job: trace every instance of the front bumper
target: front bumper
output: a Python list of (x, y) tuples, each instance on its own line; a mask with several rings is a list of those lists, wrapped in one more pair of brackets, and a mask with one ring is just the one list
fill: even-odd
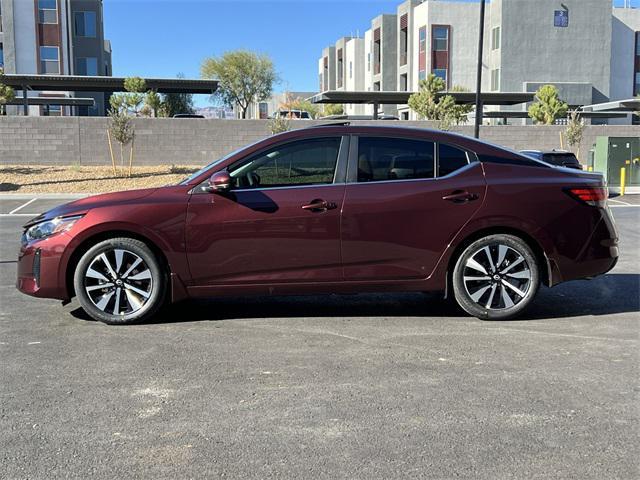
[(64, 233), (60, 233), (51, 237), (28, 244), (21, 247), (18, 258), (16, 287), (20, 292), (36, 297), (66, 300), (70, 298), (67, 286), (66, 273), (62, 267), (65, 250), (72, 238)]

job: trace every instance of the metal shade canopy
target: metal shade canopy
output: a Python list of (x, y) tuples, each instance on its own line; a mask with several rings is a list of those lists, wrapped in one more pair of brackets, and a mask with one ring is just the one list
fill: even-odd
[(640, 111), (640, 99), (636, 98), (615, 101), (583, 106), (582, 110), (586, 112), (612, 111), (625, 112), (631, 112)]
[[(40, 105), (44, 106), (48, 105), (73, 106), (94, 106), (95, 102), (93, 98), (46, 97), (27, 97), (27, 105)], [(9, 105), (24, 105), (24, 97), (17, 97), (5, 104)]]
[[(387, 104), (398, 105), (407, 104), (409, 98), (414, 92), (380, 91), (325, 91), (313, 96), (309, 100), (313, 103), (333, 103), (356, 104)], [(484, 105), (515, 105), (533, 101), (535, 93), (531, 92), (486, 92), (481, 94), (481, 100)], [(443, 92), (438, 96), (451, 95), (457, 104), (474, 104), (476, 95), (474, 92)]]
[[(53, 91), (78, 91), (101, 92), (111, 92), (124, 91), (124, 77), (93, 76), (56, 75), (34, 75), (4, 74), (1, 82), (16, 89), (23, 89)], [(218, 89), (218, 80), (186, 79), (164, 79), (144, 78), (147, 88), (160, 93), (212, 94)]]

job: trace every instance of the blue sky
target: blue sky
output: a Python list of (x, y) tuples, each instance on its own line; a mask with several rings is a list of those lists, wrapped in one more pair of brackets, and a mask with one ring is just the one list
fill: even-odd
[[(112, 42), (113, 56), (113, 74), (119, 76), (175, 77), (180, 71), (188, 77), (199, 77), (200, 64), (205, 57), (219, 55), (229, 50), (243, 48), (266, 53), (271, 56), (282, 81), (276, 90), (311, 91), (317, 89), (317, 60), (323, 48), (342, 36), (361, 34), (370, 26), (370, 19), (382, 13), (393, 13), (401, 0), (104, 0), (105, 36)], [(210, 103), (205, 95), (195, 99), (200, 106)], [(632, 0), (633, 6), (640, 7), (640, 0)]]

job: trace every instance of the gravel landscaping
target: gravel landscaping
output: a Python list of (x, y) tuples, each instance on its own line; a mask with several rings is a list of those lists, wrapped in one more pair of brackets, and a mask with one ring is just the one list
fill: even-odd
[(29, 193), (97, 193), (144, 188), (156, 187), (179, 182), (193, 172), (199, 170), (199, 166), (174, 166), (170, 165), (152, 166), (133, 166), (132, 175), (128, 176), (128, 168), (118, 168), (116, 176), (111, 166), (76, 166), (2, 165), (0, 169), (0, 192)]

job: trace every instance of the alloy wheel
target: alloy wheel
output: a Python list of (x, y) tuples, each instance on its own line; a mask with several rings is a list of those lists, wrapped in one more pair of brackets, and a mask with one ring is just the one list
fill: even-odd
[(92, 259), (84, 275), (84, 290), (91, 301), (100, 311), (113, 315), (127, 315), (135, 313), (143, 308), (151, 296), (153, 289), (153, 282), (151, 270), (144, 260), (138, 255), (129, 250), (121, 248), (114, 248), (100, 253)]
[(503, 310), (511, 308), (518, 304), (526, 297), (532, 286), (532, 275), (530, 266), (523, 255), (513, 247), (498, 243), (493, 243), (482, 247), (468, 257), (463, 270), (463, 280), (466, 291), (472, 301), (482, 308), (493, 310)]

